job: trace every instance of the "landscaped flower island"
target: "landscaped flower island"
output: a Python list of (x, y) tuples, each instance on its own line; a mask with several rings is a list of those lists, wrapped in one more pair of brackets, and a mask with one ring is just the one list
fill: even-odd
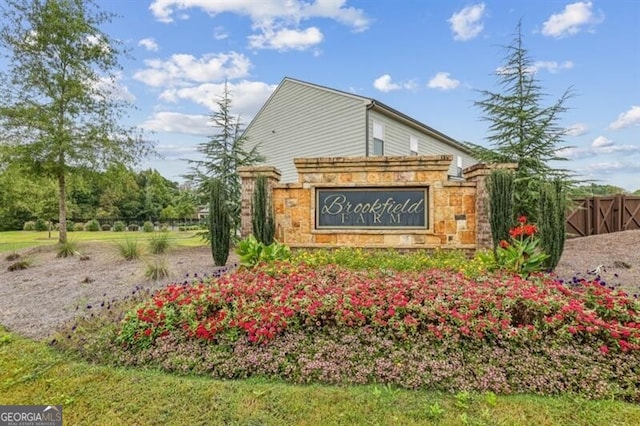
[(485, 252), (470, 260), (456, 252), (399, 254), (391, 251), (367, 252), (353, 248), (334, 251), (296, 252), (290, 261), (276, 261), (243, 268), (220, 277), (169, 286), (127, 313), (112, 343), (118, 362), (127, 365), (154, 365), (173, 372), (203, 374), (219, 378), (272, 377), (299, 383), (387, 383), (406, 387), (458, 391), (471, 390), (510, 393), (556, 394), (569, 392), (592, 398), (616, 398), (640, 402), (640, 301), (620, 291), (608, 289), (600, 280), (563, 283), (549, 274), (534, 273), (526, 279), (514, 273), (493, 270)]

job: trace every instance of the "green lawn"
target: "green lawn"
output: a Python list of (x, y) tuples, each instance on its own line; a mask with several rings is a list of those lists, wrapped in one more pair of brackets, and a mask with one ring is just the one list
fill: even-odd
[[(9, 252), (29, 247), (43, 245), (56, 244), (58, 240), (58, 232), (53, 230), (50, 234), (48, 231), (39, 232), (33, 231), (8, 231), (4, 232), (0, 232), (0, 252)], [(68, 239), (73, 242), (114, 241), (123, 241), (127, 239), (134, 239), (142, 241), (149, 239), (155, 234), (138, 231), (130, 231), (124, 232), (102, 231), (93, 232), (85, 231), (78, 232), (68, 232)], [(206, 243), (197, 235), (197, 231), (168, 231), (169, 237), (173, 245), (188, 247), (205, 245)]]
[(460, 394), (450, 395), (425, 391), (411, 391), (378, 386), (324, 386), (320, 385), (298, 386), (261, 380), (218, 381), (200, 377), (183, 377), (152, 371), (97, 366), (73, 359), (72, 355), (61, 353), (45, 344), (24, 339), (8, 333), (0, 327), (0, 404), (62, 404), (64, 424), (118, 425), (225, 424), (259, 425), (320, 425), (371, 424), (418, 425), (430, 424), (453, 425), (640, 425), (640, 406), (612, 401), (588, 401), (576, 398), (556, 398), (520, 395), (512, 396), (496, 396), (492, 394)]

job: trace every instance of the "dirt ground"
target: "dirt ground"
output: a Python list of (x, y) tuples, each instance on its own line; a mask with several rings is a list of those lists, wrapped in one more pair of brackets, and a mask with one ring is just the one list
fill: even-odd
[[(98, 310), (115, 300), (120, 300), (142, 289), (152, 291), (173, 282), (183, 282), (187, 276), (210, 274), (216, 270), (209, 247), (187, 248), (174, 248), (165, 257), (171, 276), (158, 282), (150, 281), (143, 276), (146, 264), (154, 259), (150, 255), (138, 261), (126, 261), (121, 258), (115, 245), (107, 243), (88, 243), (79, 245), (79, 250), (84, 257), (57, 258), (54, 247), (40, 247), (19, 251), (20, 259), (30, 259), (31, 265), (28, 269), (8, 272), (8, 267), (16, 261), (7, 260), (8, 253), (3, 253), (0, 259), (0, 323), (12, 331), (27, 337), (37, 339), (49, 339), (59, 326), (89, 309)], [(618, 233), (567, 240), (565, 251), (556, 272), (559, 277), (569, 281), (575, 276), (589, 278), (588, 271), (597, 269), (607, 285), (623, 287), (630, 294), (640, 294), (640, 231), (627, 231)], [(234, 264), (238, 260), (232, 254), (228, 264)]]

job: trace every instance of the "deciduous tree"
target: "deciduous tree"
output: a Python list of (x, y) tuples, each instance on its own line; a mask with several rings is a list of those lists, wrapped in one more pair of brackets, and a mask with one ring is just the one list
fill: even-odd
[(119, 55), (122, 53), (120, 44), (100, 28), (114, 17), (103, 11), (91, 0), (5, 0), (1, 7), (0, 47), (7, 60), (7, 67), (1, 74), (0, 99), (0, 127), (5, 132), (0, 138), (0, 155), (4, 161), (17, 162), (34, 174), (53, 177), (57, 184), (59, 201), (60, 243), (66, 242), (67, 180), (75, 168), (84, 167), (100, 169), (113, 162), (133, 163), (148, 152), (149, 146), (134, 128), (122, 126), (121, 120), (131, 105), (129, 100), (116, 94)]

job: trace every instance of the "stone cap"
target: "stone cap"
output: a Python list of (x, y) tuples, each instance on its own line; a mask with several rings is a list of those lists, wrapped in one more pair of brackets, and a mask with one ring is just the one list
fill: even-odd
[(275, 179), (276, 181), (280, 181), (281, 176), (281, 172), (276, 167), (270, 166), (244, 166), (238, 167), (238, 173), (241, 178), (249, 178), (256, 177), (260, 175), (263, 175), (269, 178)]
[(491, 164), (479, 163), (466, 168), (463, 171), (463, 177), (468, 180), (481, 176), (486, 176), (490, 174), (492, 170), (497, 169), (501, 169), (514, 170), (518, 168), (517, 163), (497, 163)]
[(403, 171), (422, 170), (447, 171), (453, 159), (453, 155), (437, 155), (433, 156), (385, 156), (363, 157), (329, 157), (307, 158), (295, 158), (294, 163), (299, 173), (327, 172), (356, 171), (377, 171), (383, 169), (386, 171)]

